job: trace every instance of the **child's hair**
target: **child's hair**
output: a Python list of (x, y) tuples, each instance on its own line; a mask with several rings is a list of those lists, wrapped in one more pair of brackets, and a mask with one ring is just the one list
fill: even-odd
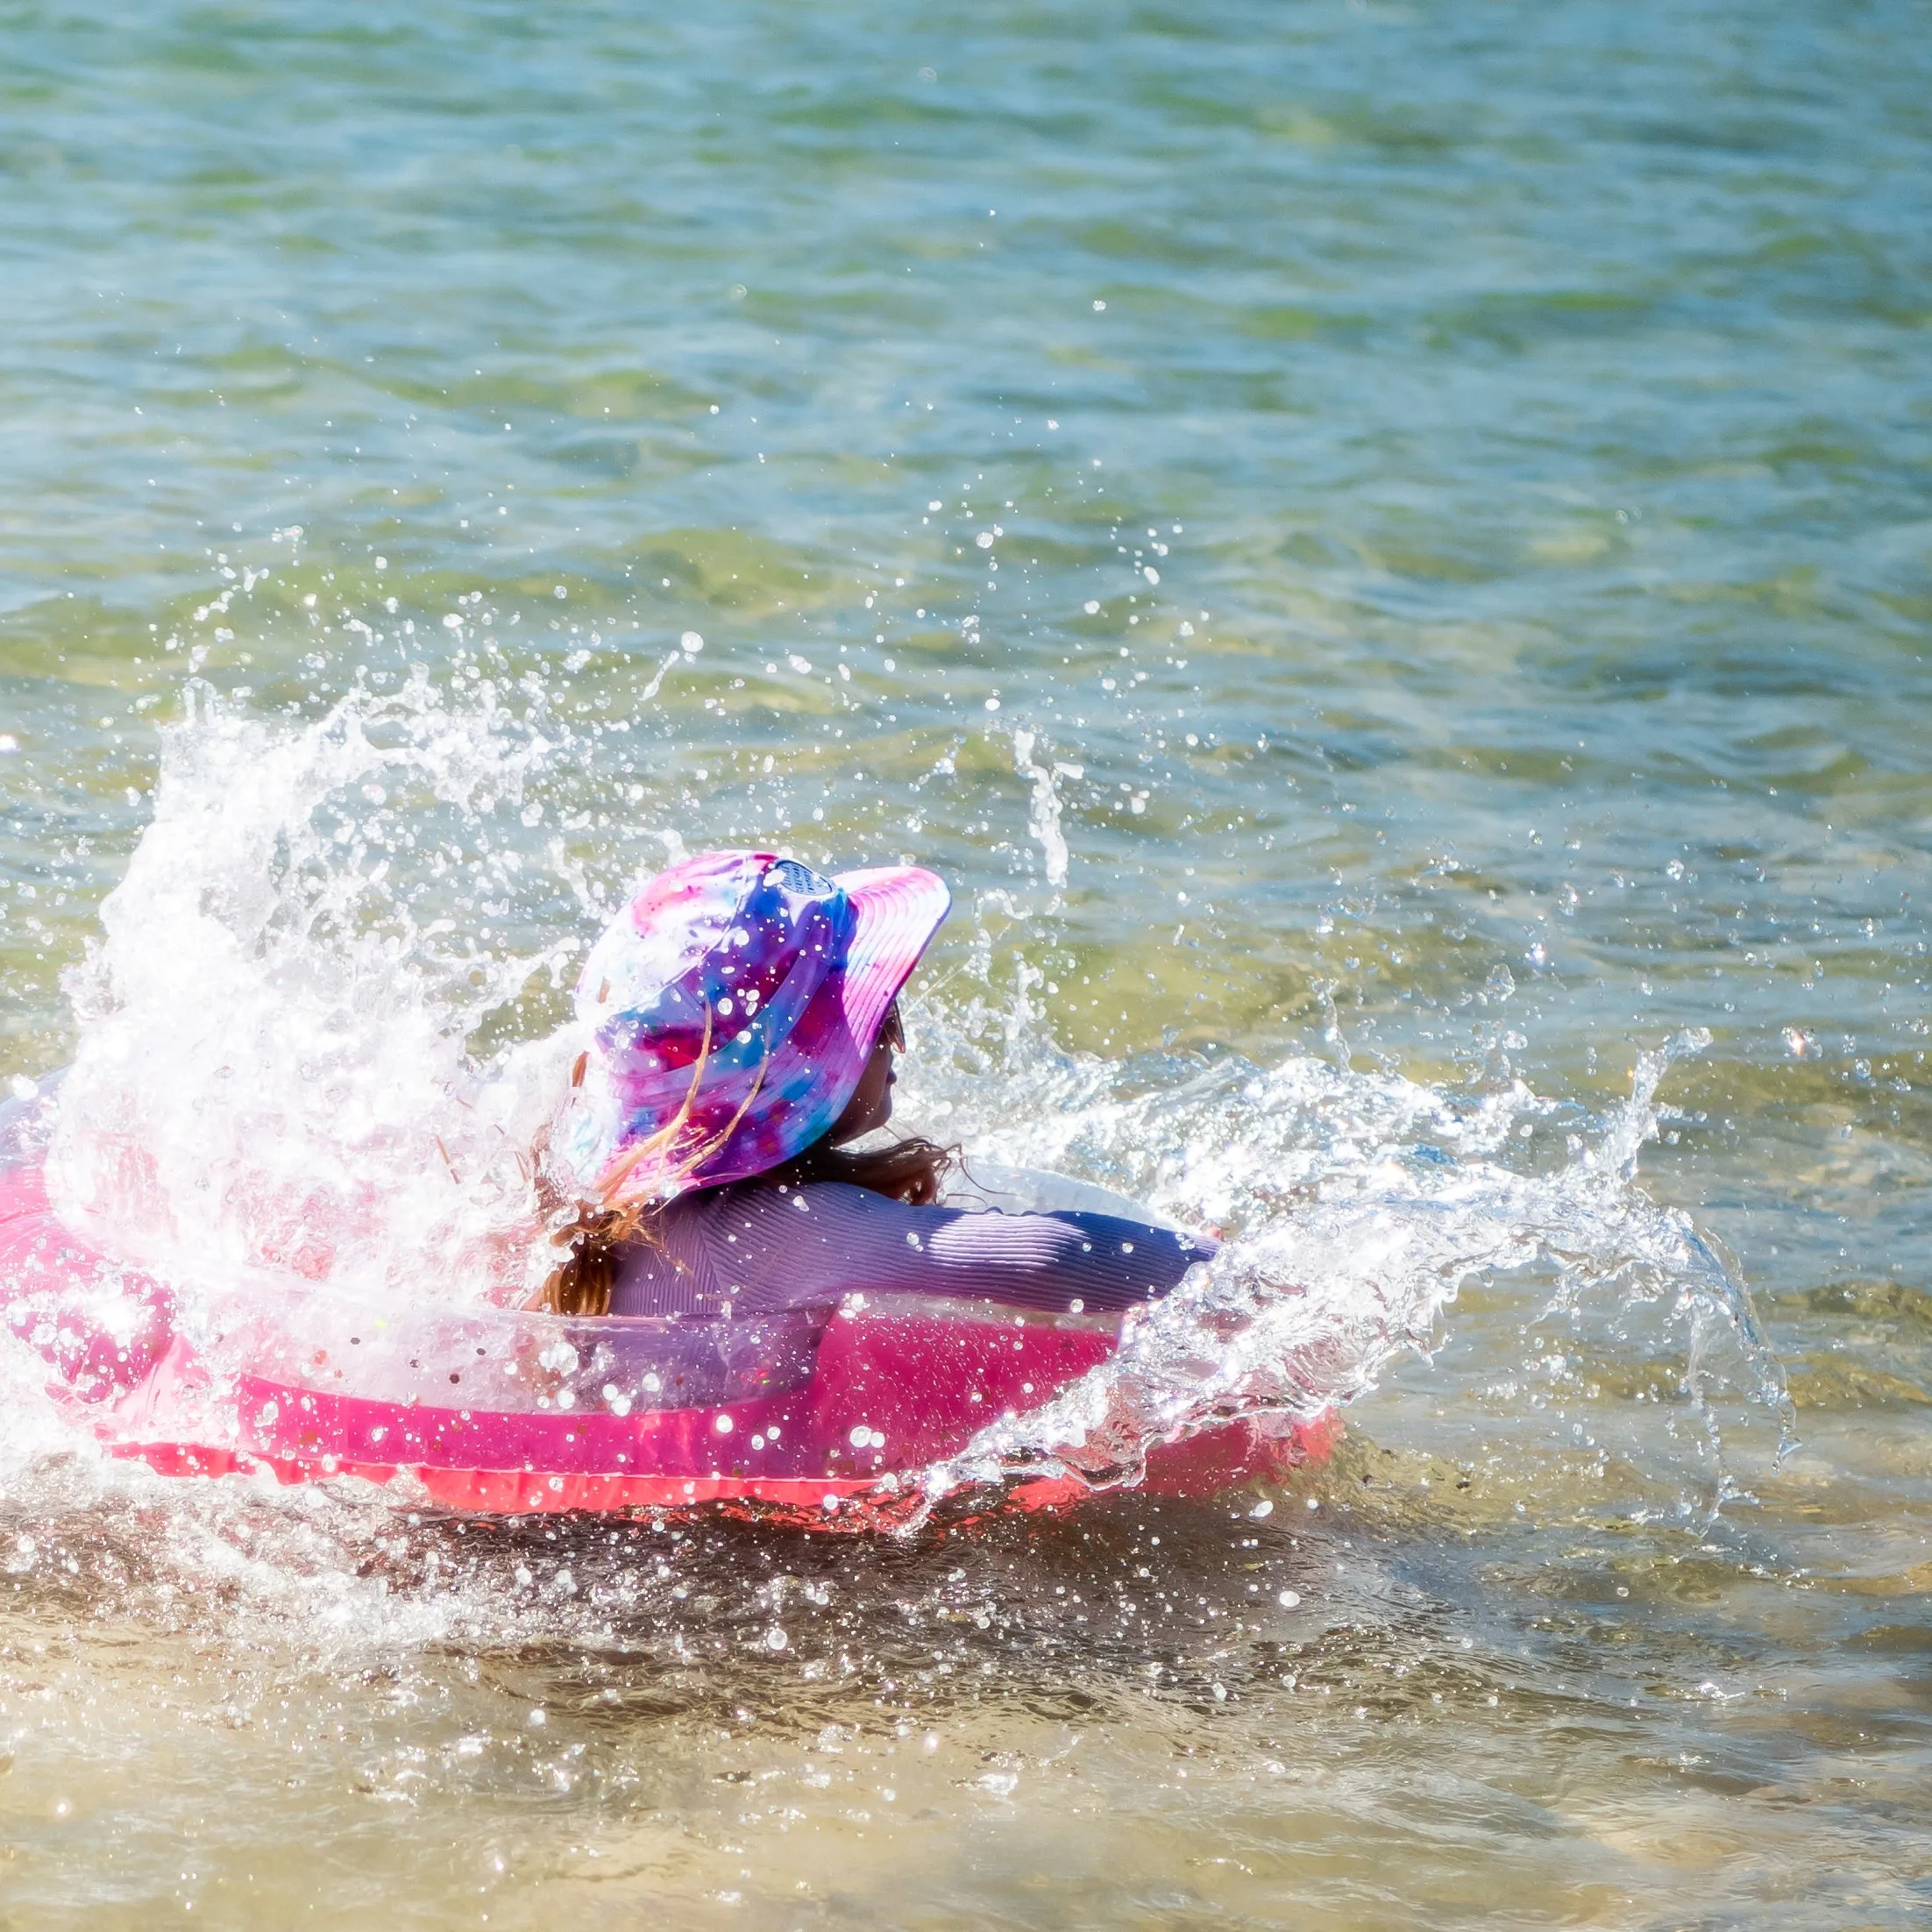
[[(786, 1187), (838, 1181), (913, 1205), (935, 1204), (945, 1175), (959, 1162), (959, 1147), (943, 1147), (922, 1136), (910, 1136), (882, 1147), (852, 1150), (834, 1144), (828, 1133), (784, 1163), (739, 1185), (749, 1187)], [(621, 1248), (628, 1241), (659, 1242), (658, 1227), (666, 1204), (649, 1203), (607, 1210), (580, 1209), (576, 1221), (552, 1238), (559, 1245), (569, 1242), (569, 1255), (545, 1282), (537, 1308), (572, 1317), (601, 1317), (608, 1314)]]
[(961, 1150), (956, 1147), (943, 1147), (916, 1134), (880, 1147), (856, 1151), (835, 1145), (825, 1135), (785, 1163), (757, 1178), (756, 1185), (797, 1186), (816, 1182), (839, 1182), (859, 1187), (911, 1205), (932, 1205), (937, 1203), (945, 1175), (959, 1163)]

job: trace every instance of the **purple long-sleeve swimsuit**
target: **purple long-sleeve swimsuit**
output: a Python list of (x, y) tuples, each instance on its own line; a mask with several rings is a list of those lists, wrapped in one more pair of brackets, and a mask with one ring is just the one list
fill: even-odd
[(835, 1306), (854, 1290), (981, 1299), (1043, 1312), (1114, 1311), (1162, 1296), (1175, 1286), (1190, 1266), (1218, 1251), (1207, 1238), (1091, 1212), (1015, 1213), (909, 1206), (854, 1185), (821, 1181), (788, 1189), (749, 1183), (684, 1197), (664, 1212), (656, 1242), (635, 1244), (623, 1252), (610, 1310), (614, 1315), (749, 1318)]

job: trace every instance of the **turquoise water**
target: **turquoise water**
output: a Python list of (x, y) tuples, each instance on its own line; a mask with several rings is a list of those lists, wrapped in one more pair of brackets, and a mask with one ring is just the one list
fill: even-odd
[[(1907, 1926), (1926, 1911), (1932, 1296), (1923, 1232), (1932, 528), (1932, 66), (1921, 7), (1348, 4), (938, 9), (9, 8), (0, 79), (0, 1074), (38, 1079), (84, 1036), (63, 989), (155, 813), (162, 728), (217, 702), (259, 735), (179, 727), (175, 792), (213, 812), (226, 756), (239, 836), (181, 875), (219, 900), (289, 849), (267, 783), (357, 684), (416, 762), (316, 819), (352, 827), (261, 929), (325, 901), (346, 929), (458, 934), (414, 979), (481, 1064), (562, 1012), (540, 958), (676, 842), (777, 841), (819, 863), (917, 856), (954, 881), (960, 908), (926, 976), (909, 1107), (988, 1152), (1041, 1155), (1266, 1236), (1366, 1199), (1422, 1141), (1552, 1185), (1615, 1119), (1639, 1052), (1708, 1030), (1667, 1072), (1640, 1186), (1729, 1247), (1790, 1383), (1795, 1449), (1634, 1220), (1570, 1283), (1544, 1258), (1467, 1284), (1426, 1360), (1389, 1368), (1332, 1470), (1208, 1510), (1112, 1498), (1084, 1522), (874, 1550), (705, 1526), (647, 1559), (600, 1528), (462, 1535), (361, 1500), (221, 1496), (136, 1481), (32, 1430), (8, 1448), (0, 1503), (0, 1921), (25, 1925), (515, 1923), (614, 1903), (682, 1924)], [(289, 983), (221, 981), (167, 898), (116, 946), (157, 1010), (195, 1038), (196, 984), (270, 997)], [(368, 981), (345, 1055), (380, 1082), (399, 993)], [(1730, 1364), (1715, 1448), (1680, 1392), (1690, 1351)], [(153, 1085), (187, 1082), (157, 1025)]]

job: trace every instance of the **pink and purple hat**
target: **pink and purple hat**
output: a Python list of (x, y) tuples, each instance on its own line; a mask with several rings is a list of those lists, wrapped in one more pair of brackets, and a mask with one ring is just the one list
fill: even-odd
[(669, 1198), (689, 1190), (749, 1178), (787, 1161), (831, 1128), (853, 1097), (887, 1012), (949, 910), (949, 891), (937, 875), (916, 867), (873, 868), (827, 878), (798, 862), (762, 852), (729, 851), (688, 856), (651, 879), (593, 946), (576, 986), (576, 1014), (594, 1033), (578, 1082), (552, 1127), (550, 1148), (581, 1195), (607, 1207)]

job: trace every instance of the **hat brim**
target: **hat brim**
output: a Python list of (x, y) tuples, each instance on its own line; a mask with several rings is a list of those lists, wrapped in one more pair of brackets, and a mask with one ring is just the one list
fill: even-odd
[(951, 895), (942, 878), (923, 868), (902, 866), (862, 870), (833, 876), (853, 906), (855, 923), (837, 991), (844, 1008), (849, 1033), (859, 1051), (849, 1084), (839, 1103), (841, 1112), (858, 1084), (888, 1009), (910, 977), (950, 910)]

